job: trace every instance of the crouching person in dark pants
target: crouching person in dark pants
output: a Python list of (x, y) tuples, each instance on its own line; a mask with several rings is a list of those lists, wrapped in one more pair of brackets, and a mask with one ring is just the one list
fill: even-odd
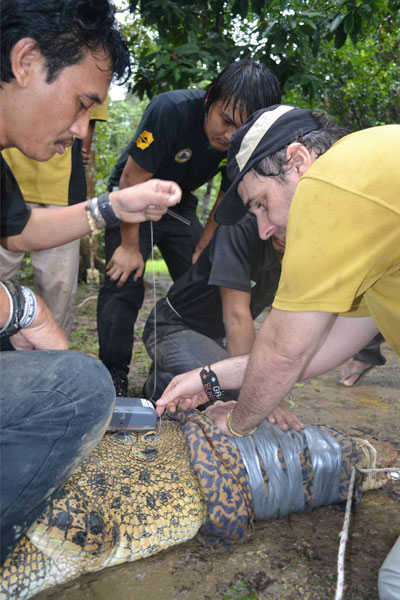
[(102, 437), (110, 418), (115, 396), (112, 380), (106, 368), (97, 360), (87, 355), (71, 351), (47, 351), (13, 352), (1, 352), (0, 406), (1, 414), (0, 445), (2, 464), (0, 477), (1, 493), (1, 565), (35, 519), (39, 516), (54, 493)]

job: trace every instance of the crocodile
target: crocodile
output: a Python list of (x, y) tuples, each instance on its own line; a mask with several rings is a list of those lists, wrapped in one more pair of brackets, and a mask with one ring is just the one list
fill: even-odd
[[(259, 453), (253, 439), (247, 440), (247, 459), (244, 448), (237, 447), (213, 425), (205, 415), (196, 411), (188, 411), (184, 423), (164, 418), (160, 429), (149, 433), (121, 432), (105, 435), (97, 446), (56, 493), (43, 514), (34, 523), (6, 560), (0, 572), (0, 599), (5, 600), (30, 598), (41, 591), (74, 579), (82, 575), (126, 562), (144, 558), (194, 537), (201, 527), (212, 539), (238, 540), (247, 535), (256, 512), (252, 496), (252, 483), (244, 463)], [(345, 500), (350, 476), (350, 468), (360, 457), (355, 441), (328, 428), (324, 435), (338, 438), (333, 444), (341, 443), (342, 463), (339, 468), (340, 490), (336, 498), (317, 502), (314, 496), (311, 455), (306, 446), (298, 452), (303, 472), (302, 510), (308, 510), (320, 503)], [(263, 487), (267, 496), (270, 483), (267, 464), (258, 456)], [(285, 472), (284, 458), (280, 448), (275, 457)], [(280, 505), (273, 516), (284, 516)], [(264, 435), (259, 427), (259, 440)], [(273, 502), (279, 506), (279, 498)]]

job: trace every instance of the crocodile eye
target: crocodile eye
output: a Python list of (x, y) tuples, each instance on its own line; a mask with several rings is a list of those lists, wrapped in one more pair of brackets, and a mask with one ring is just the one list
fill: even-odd
[(117, 441), (122, 443), (131, 445), (135, 442), (135, 438), (132, 432), (121, 430), (117, 430), (116, 432), (111, 434), (112, 438)]
[(158, 453), (158, 450), (153, 448), (147, 448), (149, 449), (144, 449), (140, 452), (145, 456), (146, 459), (150, 460), (156, 457)]

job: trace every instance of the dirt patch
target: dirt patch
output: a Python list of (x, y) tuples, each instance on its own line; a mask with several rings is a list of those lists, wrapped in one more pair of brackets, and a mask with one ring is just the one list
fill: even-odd
[[(149, 558), (83, 577), (74, 582), (38, 595), (38, 600), (133, 600), (145, 598), (152, 600), (272, 599), (287, 600), (325, 600), (335, 597), (338, 537), (343, 524), (343, 512), (329, 507), (321, 507), (309, 513), (291, 515), (285, 519), (256, 523), (253, 533), (246, 542), (217, 552), (209, 549), (199, 537)], [(309, 423), (327, 424), (352, 436), (374, 438), (400, 451), (399, 426), (400, 392), (400, 358), (385, 344), (382, 350), (387, 359), (387, 365), (370, 370), (359, 387), (348, 389), (337, 386), (335, 380), (339, 370), (311, 380), (294, 389), (285, 405)], [(346, 600), (376, 600), (378, 596), (376, 587), (379, 568), (400, 532), (400, 482), (391, 481), (384, 489), (365, 493), (359, 509), (353, 510), (346, 556)], [(140, 332), (152, 304), (151, 294), (147, 290), (145, 305), (138, 321), (136, 346), (130, 374), (131, 393), (138, 393), (143, 384), (149, 362), (141, 346)], [(93, 330), (93, 316), (83, 316), (81, 310), (77, 313), (76, 330), (82, 321)], [(159, 295), (166, 291), (169, 281), (159, 281)], [(90, 296), (90, 291), (81, 289), (80, 303), (84, 294)]]

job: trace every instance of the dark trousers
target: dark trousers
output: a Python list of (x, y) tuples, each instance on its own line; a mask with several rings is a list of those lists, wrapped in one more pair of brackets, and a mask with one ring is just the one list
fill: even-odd
[[(144, 289), (143, 276), (135, 282), (131, 273), (125, 284), (120, 288), (106, 276), (104, 284), (99, 293), (97, 309), (97, 323), (99, 342), (99, 357), (108, 368), (116, 368), (128, 371), (132, 355), (134, 328), (135, 321), (144, 299)], [(145, 264), (152, 252), (152, 244), (157, 245), (167, 265), (171, 277), (175, 282), (191, 265), (191, 257), (203, 230), (194, 208), (185, 213), (185, 217), (191, 221), (190, 227), (166, 214), (159, 222), (153, 222), (153, 240), (151, 236), (151, 223), (147, 222), (140, 224), (140, 234), (139, 241), (141, 253)], [(105, 233), (106, 253), (106, 262), (110, 260), (115, 250), (121, 244), (120, 227), (108, 228)]]
[(99, 361), (87, 355), (71, 351), (20, 351), (0, 353), (1, 378), (0, 387), (1, 426), (0, 433), (1, 463), (1, 564), (33, 522), (43, 511), (53, 495), (101, 438), (109, 421), (115, 397), (115, 391), (110, 375)]
[(366, 363), (376, 366), (384, 365), (386, 361), (380, 350), (380, 345), (385, 341), (381, 333), (378, 333), (361, 351), (356, 354), (353, 358)]
[[(154, 400), (159, 399), (170, 381), (177, 375), (205, 365), (214, 363), (225, 359), (229, 356), (222, 339), (213, 339), (187, 327), (168, 306), (166, 302), (161, 301), (157, 305), (157, 318), (161, 324), (155, 332), (155, 310), (151, 312), (147, 320), (143, 334), (143, 342), (152, 361), (150, 372), (144, 387), (145, 396)], [(238, 395), (237, 390), (225, 390), (225, 400), (237, 399)]]

